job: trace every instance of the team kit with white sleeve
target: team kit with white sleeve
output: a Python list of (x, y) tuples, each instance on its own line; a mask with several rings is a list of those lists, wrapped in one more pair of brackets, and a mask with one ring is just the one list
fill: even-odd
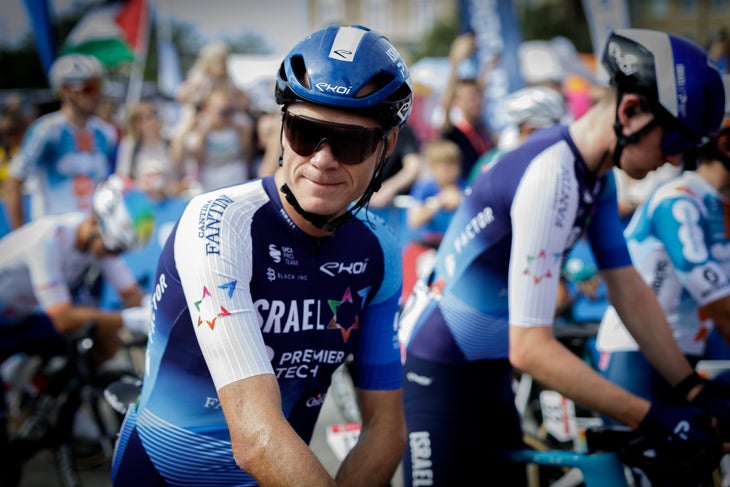
[[(551, 326), (554, 320), (558, 283), (563, 262), (579, 235), (586, 231), (600, 269), (620, 267), (631, 263), (622, 234), (617, 208), (615, 184), (612, 174), (598, 178), (588, 170), (564, 125), (540, 130), (517, 149), (507, 154), (474, 181), (454, 216), (438, 251), (434, 270), (426, 282), (418, 283), (402, 314), (400, 337), (406, 349), (404, 368), (404, 396), (410, 443), (404, 458), (405, 485), (428, 485), (428, 479), (457, 479), (460, 471), (474, 472), (475, 465), (484, 466), (485, 475), (494, 475), (487, 463), (504, 471), (505, 463), (489, 451), (522, 446), (521, 430), (512, 390), (512, 370), (508, 360), (508, 326)], [(452, 422), (445, 422), (443, 410), (461, 412)]]
[[(97, 263), (104, 279), (118, 292), (128, 289), (136, 284), (135, 277), (120, 256), (95, 257), (91, 252), (82, 253), (76, 248), (77, 228), (88, 215), (79, 212), (62, 215), (45, 216), (32, 221), (0, 240), (0, 328), (8, 333), (6, 341), (15, 335), (31, 339), (33, 333), (55, 333), (50, 320), (39, 319), (44, 311), (76, 301), (73, 291), (81, 284), (91, 266)], [(38, 325), (37, 330), (17, 330), (12, 327)], [(34, 316), (38, 317), (23, 325), (23, 321)]]
[[(631, 255), (637, 269), (654, 291), (669, 322), (680, 349), (694, 362), (703, 356), (712, 327), (712, 321), (701, 311), (704, 305), (730, 295), (730, 284), (728, 277), (730, 270), (730, 239), (728, 235), (728, 203), (703, 177), (693, 171), (685, 171), (679, 176), (659, 185), (637, 211), (624, 232)], [(670, 391), (664, 384), (665, 394), (650, 383), (664, 383), (640, 354), (638, 346), (624, 326), (613, 307), (609, 307), (603, 317), (597, 339), (597, 348), (602, 353), (599, 367), (604, 375), (643, 396), (651, 392), (665, 396)], [(628, 356), (619, 352), (638, 352)]]
[[(145, 485), (163, 480), (169, 485), (257, 485), (253, 478), (239, 469), (234, 460), (229, 431), (216, 392), (227, 384), (259, 374), (274, 374), (279, 382), (283, 412), (296, 432), (308, 443), (329, 385), (331, 372), (342, 363), (349, 352), (358, 357), (354, 383), (361, 389), (390, 390), (401, 387), (400, 347), (397, 332), (398, 301), (401, 291), (401, 252), (394, 234), (379, 218), (362, 210), (329, 237), (317, 238), (305, 234), (290, 220), (283, 208), (272, 176), (200, 195), (191, 201), (167, 242), (160, 257), (152, 301), (153, 312), (142, 392), (137, 406), (130, 409), (122, 428), (112, 468), (113, 483)], [(210, 444), (226, 445), (226, 455), (210, 455)], [(168, 451), (176, 451), (176, 462), (170, 462)], [(119, 468), (126, 462), (132, 462), (135, 468)], [(173, 335), (176, 347), (166, 346)]]
[(76, 211), (90, 212), (94, 187), (110, 174), (117, 141), (117, 136), (112, 126), (96, 117), (90, 117), (85, 128), (81, 129), (68, 120), (63, 112), (53, 112), (38, 119), (30, 126), (18, 152), (12, 161), (9, 170), (9, 175), (32, 185), (31, 200), (31, 219), (48, 214), (61, 214)]

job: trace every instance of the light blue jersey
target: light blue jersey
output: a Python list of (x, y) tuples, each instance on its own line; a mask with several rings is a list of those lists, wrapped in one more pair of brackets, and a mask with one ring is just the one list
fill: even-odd
[(81, 129), (69, 121), (64, 113), (57, 111), (41, 117), (30, 126), (17, 153), (12, 160), (9, 170), (9, 175), (17, 179), (28, 182), (31, 199), (31, 220), (46, 214), (62, 214), (76, 211), (87, 212), (91, 210), (93, 189), (110, 174), (117, 141), (117, 137), (114, 127), (96, 117), (90, 117), (85, 128)]
[[(692, 171), (686, 171), (682, 175), (659, 185), (643, 205), (638, 208), (625, 232), (633, 262), (644, 279), (654, 291), (674, 332), (677, 341), (684, 354), (698, 356), (703, 354), (707, 338), (713, 325), (701, 308), (705, 305), (730, 295), (728, 277), (730, 270), (730, 204), (700, 175)], [(599, 350), (609, 352), (638, 350), (638, 346), (623, 325), (614, 308), (609, 307), (602, 321), (597, 342)]]

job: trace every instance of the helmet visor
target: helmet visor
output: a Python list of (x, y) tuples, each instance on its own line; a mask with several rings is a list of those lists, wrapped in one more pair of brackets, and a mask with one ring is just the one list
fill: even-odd
[(283, 127), (284, 133), (293, 151), (301, 156), (310, 156), (318, 150), (324, 142), (329, 144), (335, 158), (341, 163), (351, 165), (360, 164), (374, 153), (378, 145), (385, 137), (382, 130), (378, 128), (366, 128), (355, 125), (331, 123), (303, 116), (291, 114), (287, 111), (284, 116)]

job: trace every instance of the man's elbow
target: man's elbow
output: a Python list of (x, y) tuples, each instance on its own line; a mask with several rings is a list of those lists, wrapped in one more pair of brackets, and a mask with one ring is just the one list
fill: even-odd
[(256, 467), (262, 467), (266, 462), (264, 459), (271, 454), (270, 450), (271, 442), (271, 435), (263, 431), (257, 431), (256, 433), (237, 438), (232, 434), (232, 448), (235, 464), (242, 470), (256, 477)]

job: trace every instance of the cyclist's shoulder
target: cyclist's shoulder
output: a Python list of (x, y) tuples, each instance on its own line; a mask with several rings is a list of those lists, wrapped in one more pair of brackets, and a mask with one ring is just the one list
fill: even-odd
[[(662, 218), (673, 215), (672, 207), (676, 204), (691, 205), (703, 214), (711, 206), (718, 203), (720, 198), (718, 193), (699, 175), (692, 171), (686, 171), (680, 175), (659, 184), (652, 192), (646, 201), (647, 209), (644, 218)], [(657, 209), (667, 209), (670, 211), (657, 211)]]
[(58, 139), (64, 130), (70, 130), (70, 123), (64, 114), (59, 111), (55, 111), (40, 116), (30, 124), (26, 133), (25, 140), (43, 140), (47, 139), (51, 142)]

